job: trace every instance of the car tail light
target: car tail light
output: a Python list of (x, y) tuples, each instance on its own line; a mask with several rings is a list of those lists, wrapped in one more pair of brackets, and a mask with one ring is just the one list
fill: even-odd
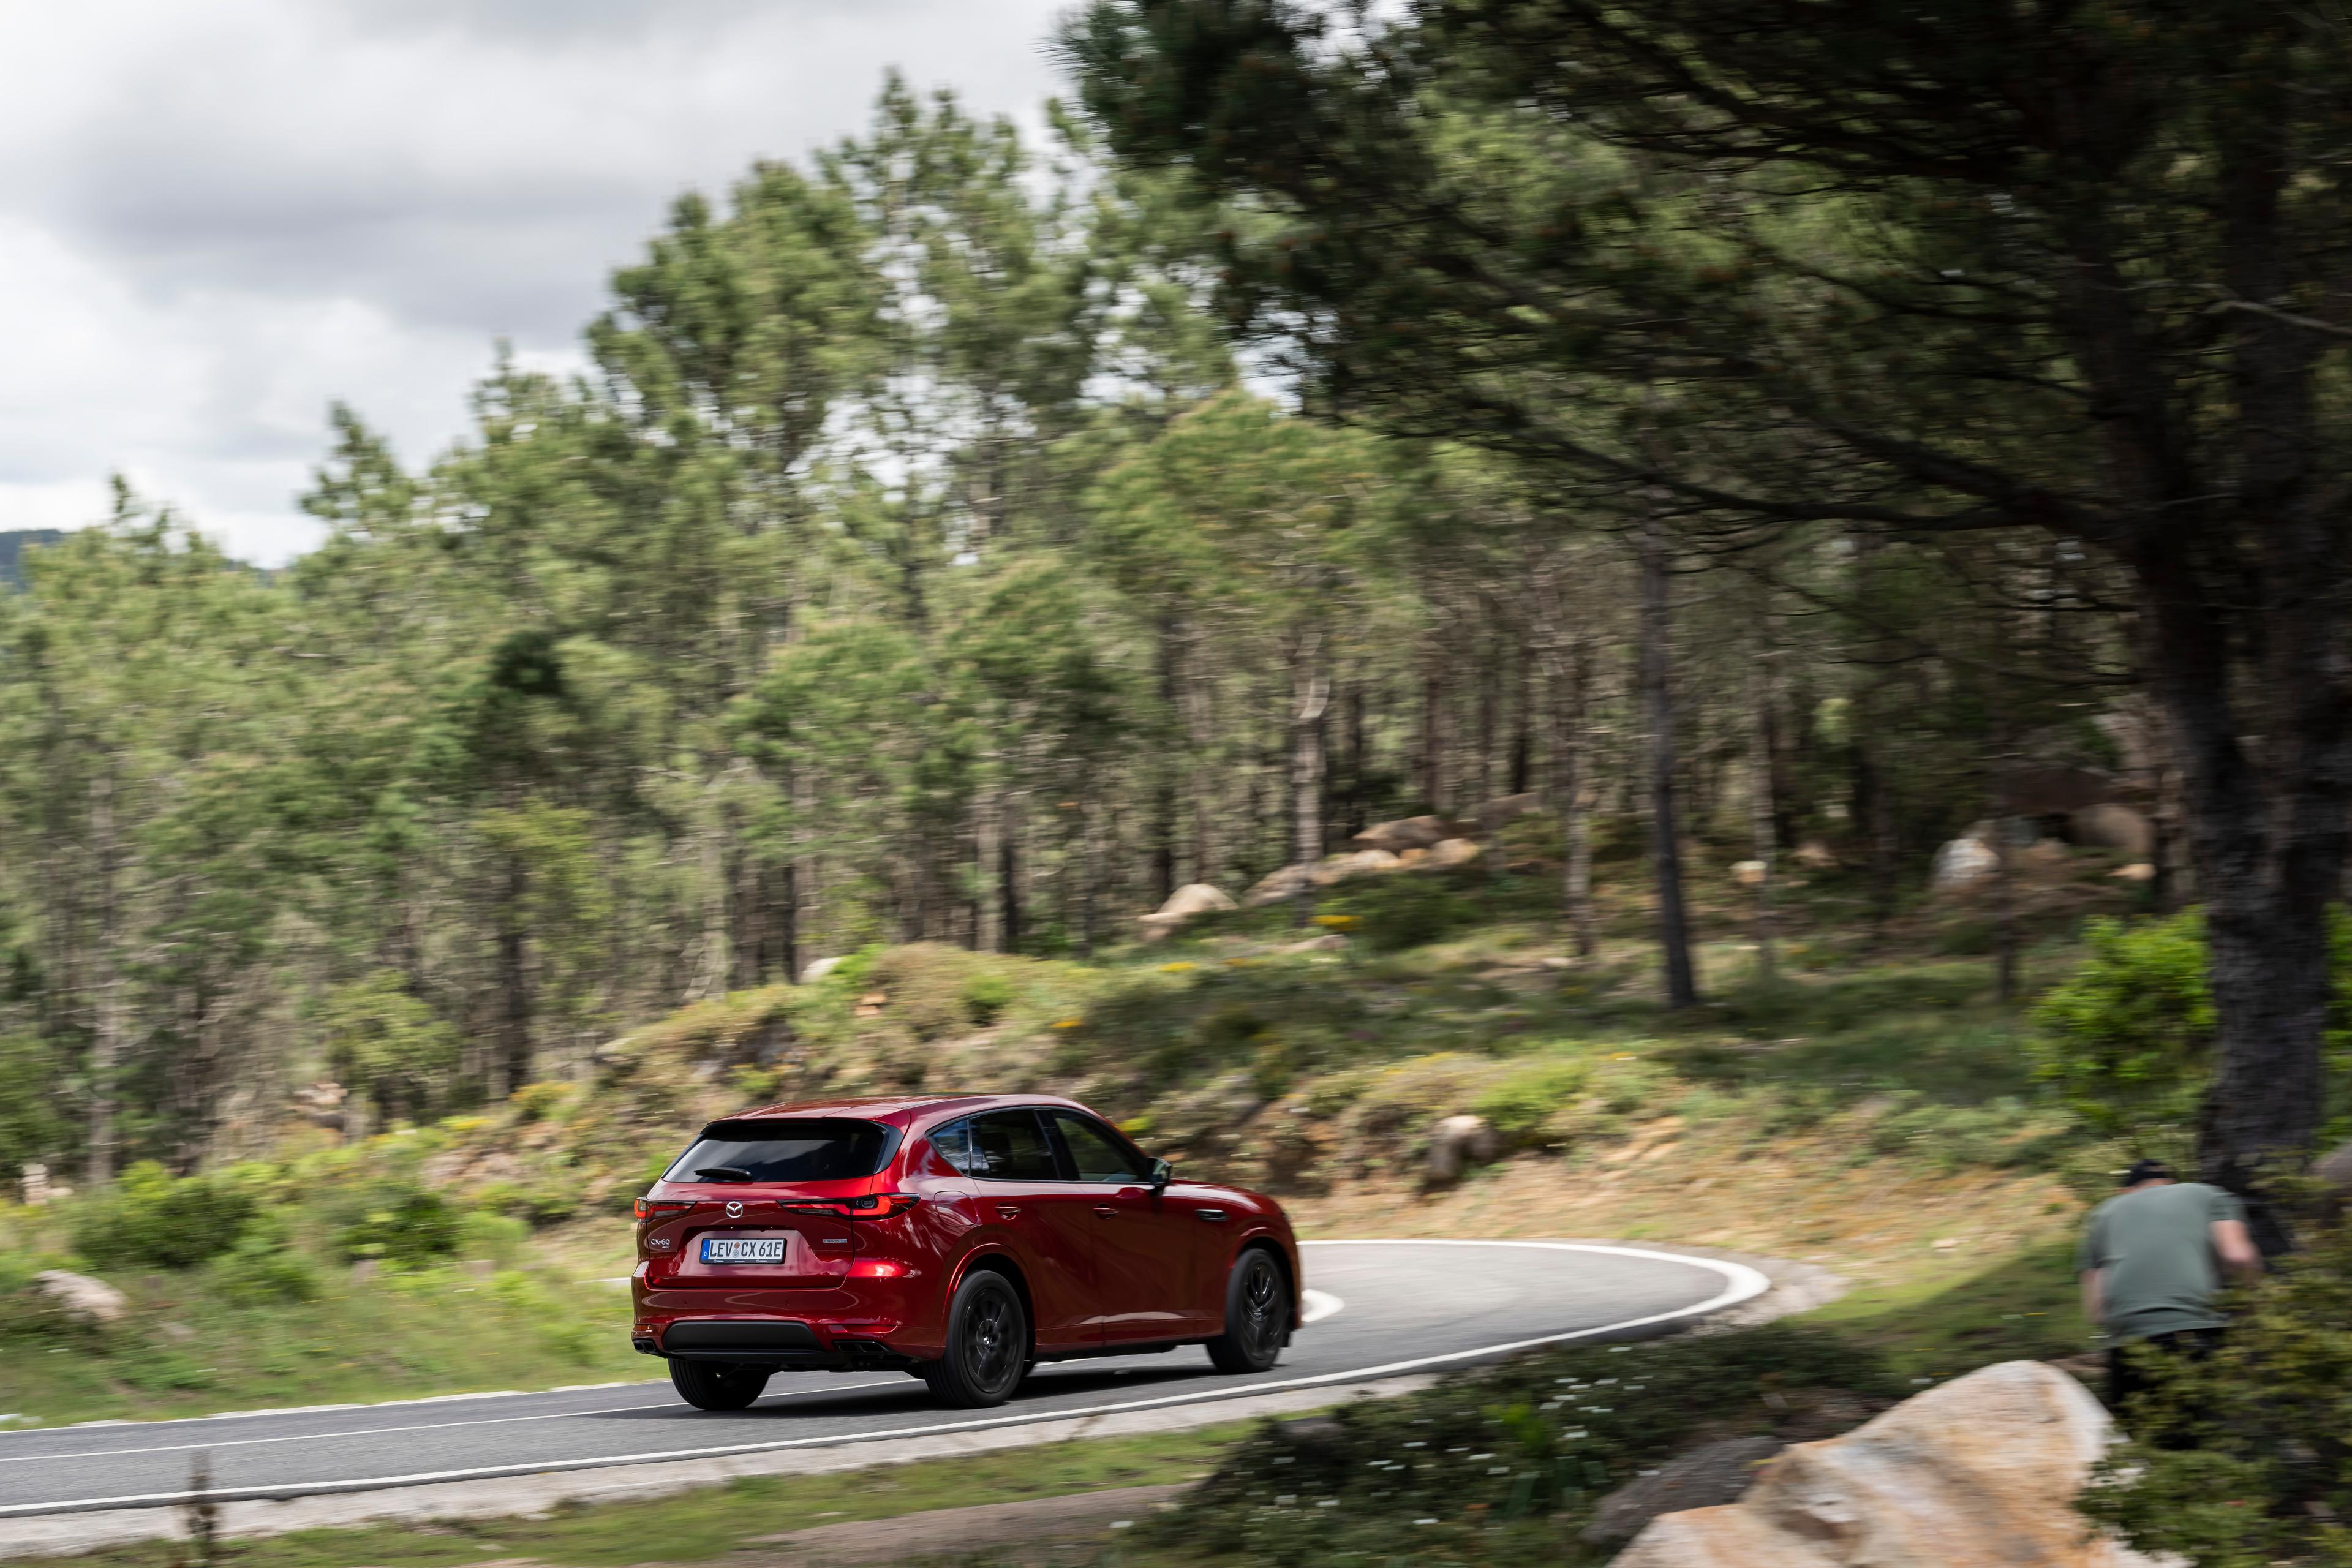
[(864, 1220), (895, 1217), (911, 1211), (921, 1200), (918, 1194), (891, 1193), (830, 1200), (780, 1203), (778, 1206), (787, 1212)]
[(693, 1206), (690, 1203), (652, 1201), (641, 1196), (635, 1200), (634, 1208), (635, 1217), (641, 1220), (666, 1215), (686, 1212)]
[(890, 1279), (905, 1278), (914, 1273), (910, 1266), (898, 1260), (885, 1258), (867, 1258), (855, 1261), (848, 1271), (851, 1278)]

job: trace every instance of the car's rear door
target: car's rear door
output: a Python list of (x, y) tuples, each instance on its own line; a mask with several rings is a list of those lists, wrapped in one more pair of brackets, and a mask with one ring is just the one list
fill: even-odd
[(1036, 1342), (1042, 1351), (1088, 1346), (1098, 1340), (1096, 1269), (1090, 1237), (1083, 1226), (1074, 1223), (1070, 1184), (1063, 1181), (1054, 1145), (1039, 1110), (1024, 1108), (979, 1113), (969, 1119), (975, 1195), (982, 1219), (1007, 1237), (1030, 1286)]
[(1149, 1342), (1181, 1338), (1202, 1331), (1198, 1264), (1201, 1249), (1192, 1205), (1150, 1186), (1150, 1162), (1114, 1131), (1090, 1116), (1058, 1108), (1049, 1112), (1074, 1174), (1068, 1207), (1092, 1237), (1103, 1336), (1108, 1342)]

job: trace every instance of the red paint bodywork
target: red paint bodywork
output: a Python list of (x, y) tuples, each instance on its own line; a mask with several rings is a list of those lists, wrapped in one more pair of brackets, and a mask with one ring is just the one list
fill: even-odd
[[(1286, 1215), (1273, 1198), (1234, 1187), (1177, 1179), (1157, 1192), (1142, 1183), (1002, 1181), (961, 1173), (931, 1149), (929, 1131), (978, 1113), (1003, 1110), (1071, 1110), (1111, 1125), (1076, 1101), (1047, 1096), (929, 1096), (836, 1100), (772, 1106), (724, 1118), (731, 1123), (765, 1118), (858, 1118), (896, 1130), (897, 1145), (876, 1175), (849, 1182), (783, 1184), (656, 1182), (644, 1203), (692, 1205), (682, 1212), (651, 1214), (638, 1222), (633, 1336), (639, 1349), (658, 1354), (671, 1325), (698, 1319), (805, 1323), (818, 1342), (811, 1367), (926, 1363), (943, 1353), (948, 1303), (966, 1271), (984, 1260), (1013, 1274), (1030, 1307), (1034, 1358), (1047, 1360), (1204, 1340), (1223, 1332), (1225, 1291), (1231, 1267), (1252, 1244), (1275, 1247), (1286, 1272), (1295, 1327), (1304, 1282), (1297, 1247)], [(713, 1230), (749, 1237), (792, 1233), (788, 1265), (702, 1265), (698, 1240)], [(894, 1218), (839, 1218), (789, 1213), (778, 1205), (885, 1194), (911, 1194), (921, 1201)]]

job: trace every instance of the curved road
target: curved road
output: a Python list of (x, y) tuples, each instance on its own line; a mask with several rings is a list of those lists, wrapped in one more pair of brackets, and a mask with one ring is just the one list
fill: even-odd
[(913, 1436), (1206, 1401), (1437, 1369), (1561, 1339), (1640, 1338), (1762, 1293), (1769, 1281), (1744, 1265), (1622, 1247), (1546, 1242), (1347, 1241), (1307, 1244), (1310, 1319), (1276, 1369), (1255, 1376), (1218, 1374), (1198, 1350), (1042, 1365), (1008, 1406), (981, 1413), (943, 1410), (906, 1373), (778, 1374), (757, 1406), (738, 1414), (697, 1413), (678, 1401), (666, 1382), (140, 1423), (112, 1423), (0, 1434), (0, 1518), (182, 1501), (201, 1458), (219, 1500), (278, 1498)]

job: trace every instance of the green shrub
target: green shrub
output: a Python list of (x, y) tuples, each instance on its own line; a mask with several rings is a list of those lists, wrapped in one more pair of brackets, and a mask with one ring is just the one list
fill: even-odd
[[(2137, 1439), (2112, 1449), (2102, 1466), (2102, 1483), (2084, 1489), (2078, 1505), (2144, 1553), (2177, 1553), (2201, 1568), (2254, 1568), (2280, 1563), (2333, 1564), (2352, 1560), (2352, 1425), (2347, 1418), (2346, 1390), (2352, 1387), (2352, 1232), (2340, 1226), (2315, 1237), (2248, 1293), (2221, 1351), (2207, 1363), (2159, 1359), (2150, 1366), (2158, 1388), (2122, 1419)], [(2150, 1438), (2186, 1439), (2189, 1447), (2169, 1447)]]
[(258, 1306), (310, 1300), (318, 1294), (319, 1279), (310, 1262), (290, 1247), (283, 1226), (264, 1222), (249, 1226), (234, 1248), (212, 1263), (214, 1285), (223, 1298), (238, 1306)]
[(2094, 920), (2084, 931), (2088, 954), (2071, 977), (2050, 992), (2033, 1011), (2037, 1072), (2057, 1087), (2076, 1117), (2099, 1134), (2170, 1153), (2191, 1121), (2207, 1073), (2215, 1022), (2201, 914), (2193, 911), (2164, 921)]
[(351, 1260), (371, 1258), (412, 1267), (450, 1255), (459, 1237), (459, 1215), (439, 1194), (416, 1188), (378, 1187), (367, 1205), (336, 1233), (336, 1246), (342, 1258)]
[(530, 1227), (527, 1222), (511, 1215), (478, 1212), (465, 1215), (459, 1223), (454, 1252), (466, 1259), (487, 1259), (502, 1270), (519, 1267), (530, 1240)]
[(1478, 921), (1478, 907), (1454, 890), (1444, 879), (1425, 874), (1402, 873), (1383, 878), (1345, 899), (1342, 912), (1355, 917), (1356, 929), (1373, 952), (1394, 952), (1442, 941)]
[(963, 1000), (974, 1027), (988, 1027), (997, 1022), (1015, 1000), (1015, 991), (1009, 978), (1000, 973), (983, 972), (971, 977), (964, 986)]
[(122, 1173), (114, 1188), (79, 1205), (72, 1227), (75, 1247), (82, 1258), (100, 1267), (129, 1265), (173, 1269), (193, 1268), (232, 1249), (259, 1205), (246, 1184), (228, 1176), (175, 1178), (160, 1163), (142, 1161)]
[(557, 1118), (563, 1108), (579, 1095), (579, 1085), (562, 1081), (541, 1081), (522, 1086), (510, 1095), (509, 1102), (518, 1124), (526, 1124)]
[(1514, 1144), (1525, 1144), (1535, 1140), (1546, 1121), (1584, 1089), (1591, 1074), (1581, 1061), (1552, 1060), (1539, 1062), (1516, 1072), (1484, 1092), (1471, 1108)]

